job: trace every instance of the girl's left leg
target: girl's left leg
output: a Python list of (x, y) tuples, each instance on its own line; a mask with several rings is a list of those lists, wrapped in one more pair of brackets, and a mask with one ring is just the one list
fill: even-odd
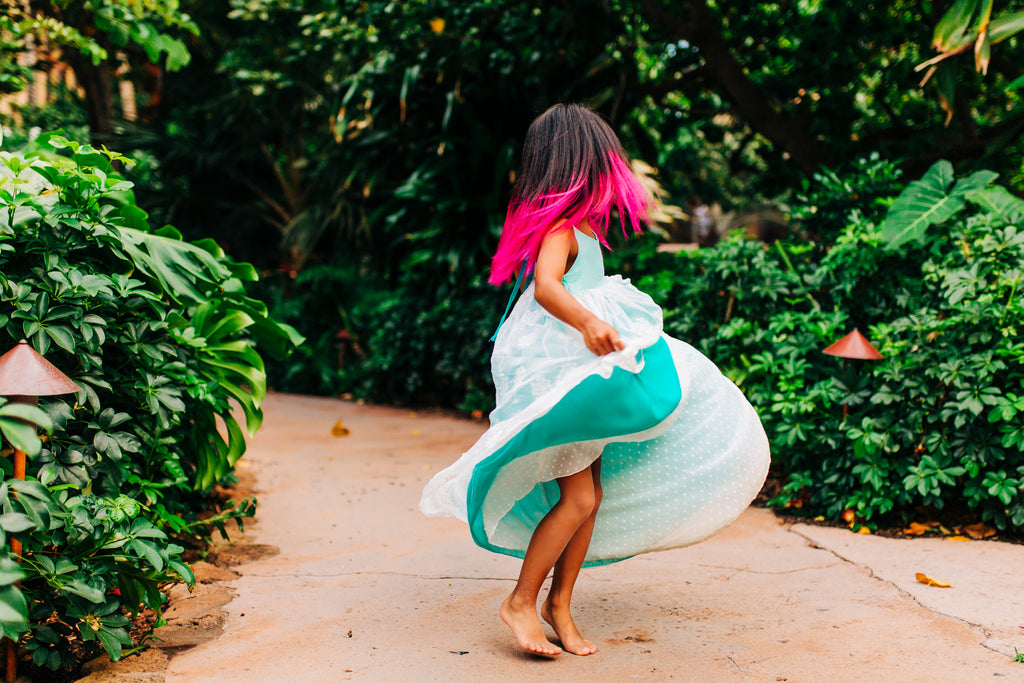
[(537, 613), (537, 598), (542, 585), (548, 573), (561, 557), (581, 526), (592, 516), (595, 504), (595, 491), (591, 472), (585, 469), (574, 474), (557, 479), (561, 497), (535, 529), (527, 549), (516, 586), (500, 608), (501, 619), (510, 627), (524, 651), (545, 655), (558, 655), (562, 650), (547, 640)]
[(554, 566), (551, 588), (546, 599), (541, 608), (541, 615), (554, 629), (566, 651), (579, 655), (588, 655), (596, 652), (598, 647), (581, 636), (570, 614), (570, 605), (573, 589), (588, 551), (602, 495), (600, 480), (600, 458), (592, 464), (590, 469), (594, 487), (595, 501), (593, 511), (572, 537)]

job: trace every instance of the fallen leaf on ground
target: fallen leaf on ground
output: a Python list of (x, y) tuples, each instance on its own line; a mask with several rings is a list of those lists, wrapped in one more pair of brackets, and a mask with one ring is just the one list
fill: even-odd
[(332, 435), (338, 437), (346, 436), (350, 434), (350, 430), (344, 426), (342, 420), (338, 420), (334, 425), (331, 430)]
[(947, 537), (948, 540), (955, 541), (970, 541), (971, 539), (967, 537), (960, 535), (953, 535)]
[(909, 526), (903, 530), (903, 534), (910, 535), (919, 536), (924, 534), (936, 526), (938, 526), (938, 522), (919, 523), (921, 522), (912, 522)]
[(972, 538), (978, 540), (988, 538), (997, 534), (996, 530), (983, 523), (977, 523), (963, 527), (963, 532)]
[(922, 573), (916, 573), (915, 577), (918, 582), (931, 586), (941, 588), (951, 588), (951, 584), (946, 582), (937, 580)]

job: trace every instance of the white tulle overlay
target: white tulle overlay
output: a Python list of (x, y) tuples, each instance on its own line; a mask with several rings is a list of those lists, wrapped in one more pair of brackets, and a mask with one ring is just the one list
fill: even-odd
[(553, 317), (534, 300), (532, 284), (524, 292), (497, 336), (491, 365), (498, 396), (489, 429), (468, 452), (428, 482), (421, 498), (420, 509), (429, 516), (454, 516), (470, 523), (475, 542), (490, 550), (522, 557), (536, 524), (558, 499), (557, 478), (583, 470), (600, 457), (604, 495), (587, 559), (588, 566), (619, 560), (639, 553), (688, 545), (705, 539), (733, 521), (758, 493), (766, 475), (770, 458), (767, 439), (756, 413), (742, 394), (707, 358), (685, 343), (662, 334), (662, 311), (651, 299), (619, 276), (604, 277), (598, 242), (576, 230), (579, 255), (562, 282), (582, 305), (617, 329), (628, 348), (599, 358), (586, 349), (580, 332)]

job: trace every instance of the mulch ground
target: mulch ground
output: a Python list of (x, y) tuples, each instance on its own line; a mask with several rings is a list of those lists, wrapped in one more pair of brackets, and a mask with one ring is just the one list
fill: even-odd
[(855, 530), (865, 529), (859, 533), (871, 533), (882, 537), (908, 539), (931, 537), (946, 537), (956, 540), (990, 540), (1024, 545), (1024, 536), (1001, 531), (985, 523), (977, 513), (971, 511), (918, 508), (870, 521), (875, 528), (870, 528), (861, 520), (845, 521), (841, 519), (832, 519), (802, 511), (796, 507), (784, 508), (767, 504), (782, 493), (787, 477), (774, 462), (762, 490), (754, 500), (753, 505), (770, 509), (782, 521), (789, 524), (800, 523)]

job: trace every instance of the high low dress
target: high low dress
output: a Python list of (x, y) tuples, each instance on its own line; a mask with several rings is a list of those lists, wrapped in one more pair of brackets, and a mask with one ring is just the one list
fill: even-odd
[(497, 395), (490, 428), (454, 464), (436, 474), (423, 490), (419, 509), (428, 516), (454, 516), (468, 523), (475, 543), (488, 550), (522, 558), (537, 525), (559, 499), (558, 478), (582, 471), (600, 457), (603, 499), (584, 566), (607, 564), (646, 552), (685, 546), (704, 540), (734, 521), (756, 496), (766, 477), (770, 460), (768, 441), (757, 414), (738, 388), (696, 349), (663, 333), (662, 311), (651, 298), (617, 275), (605, 277), (600, 243), (574, 228), (579, 255), (561, 282), (585, 308), (617, 329), (627, 349), (598, 357), (586, 348), (581, 332), (551, 315), (535, 301), (533, 283), (527, 287), (497, 334), (491, 362)]

